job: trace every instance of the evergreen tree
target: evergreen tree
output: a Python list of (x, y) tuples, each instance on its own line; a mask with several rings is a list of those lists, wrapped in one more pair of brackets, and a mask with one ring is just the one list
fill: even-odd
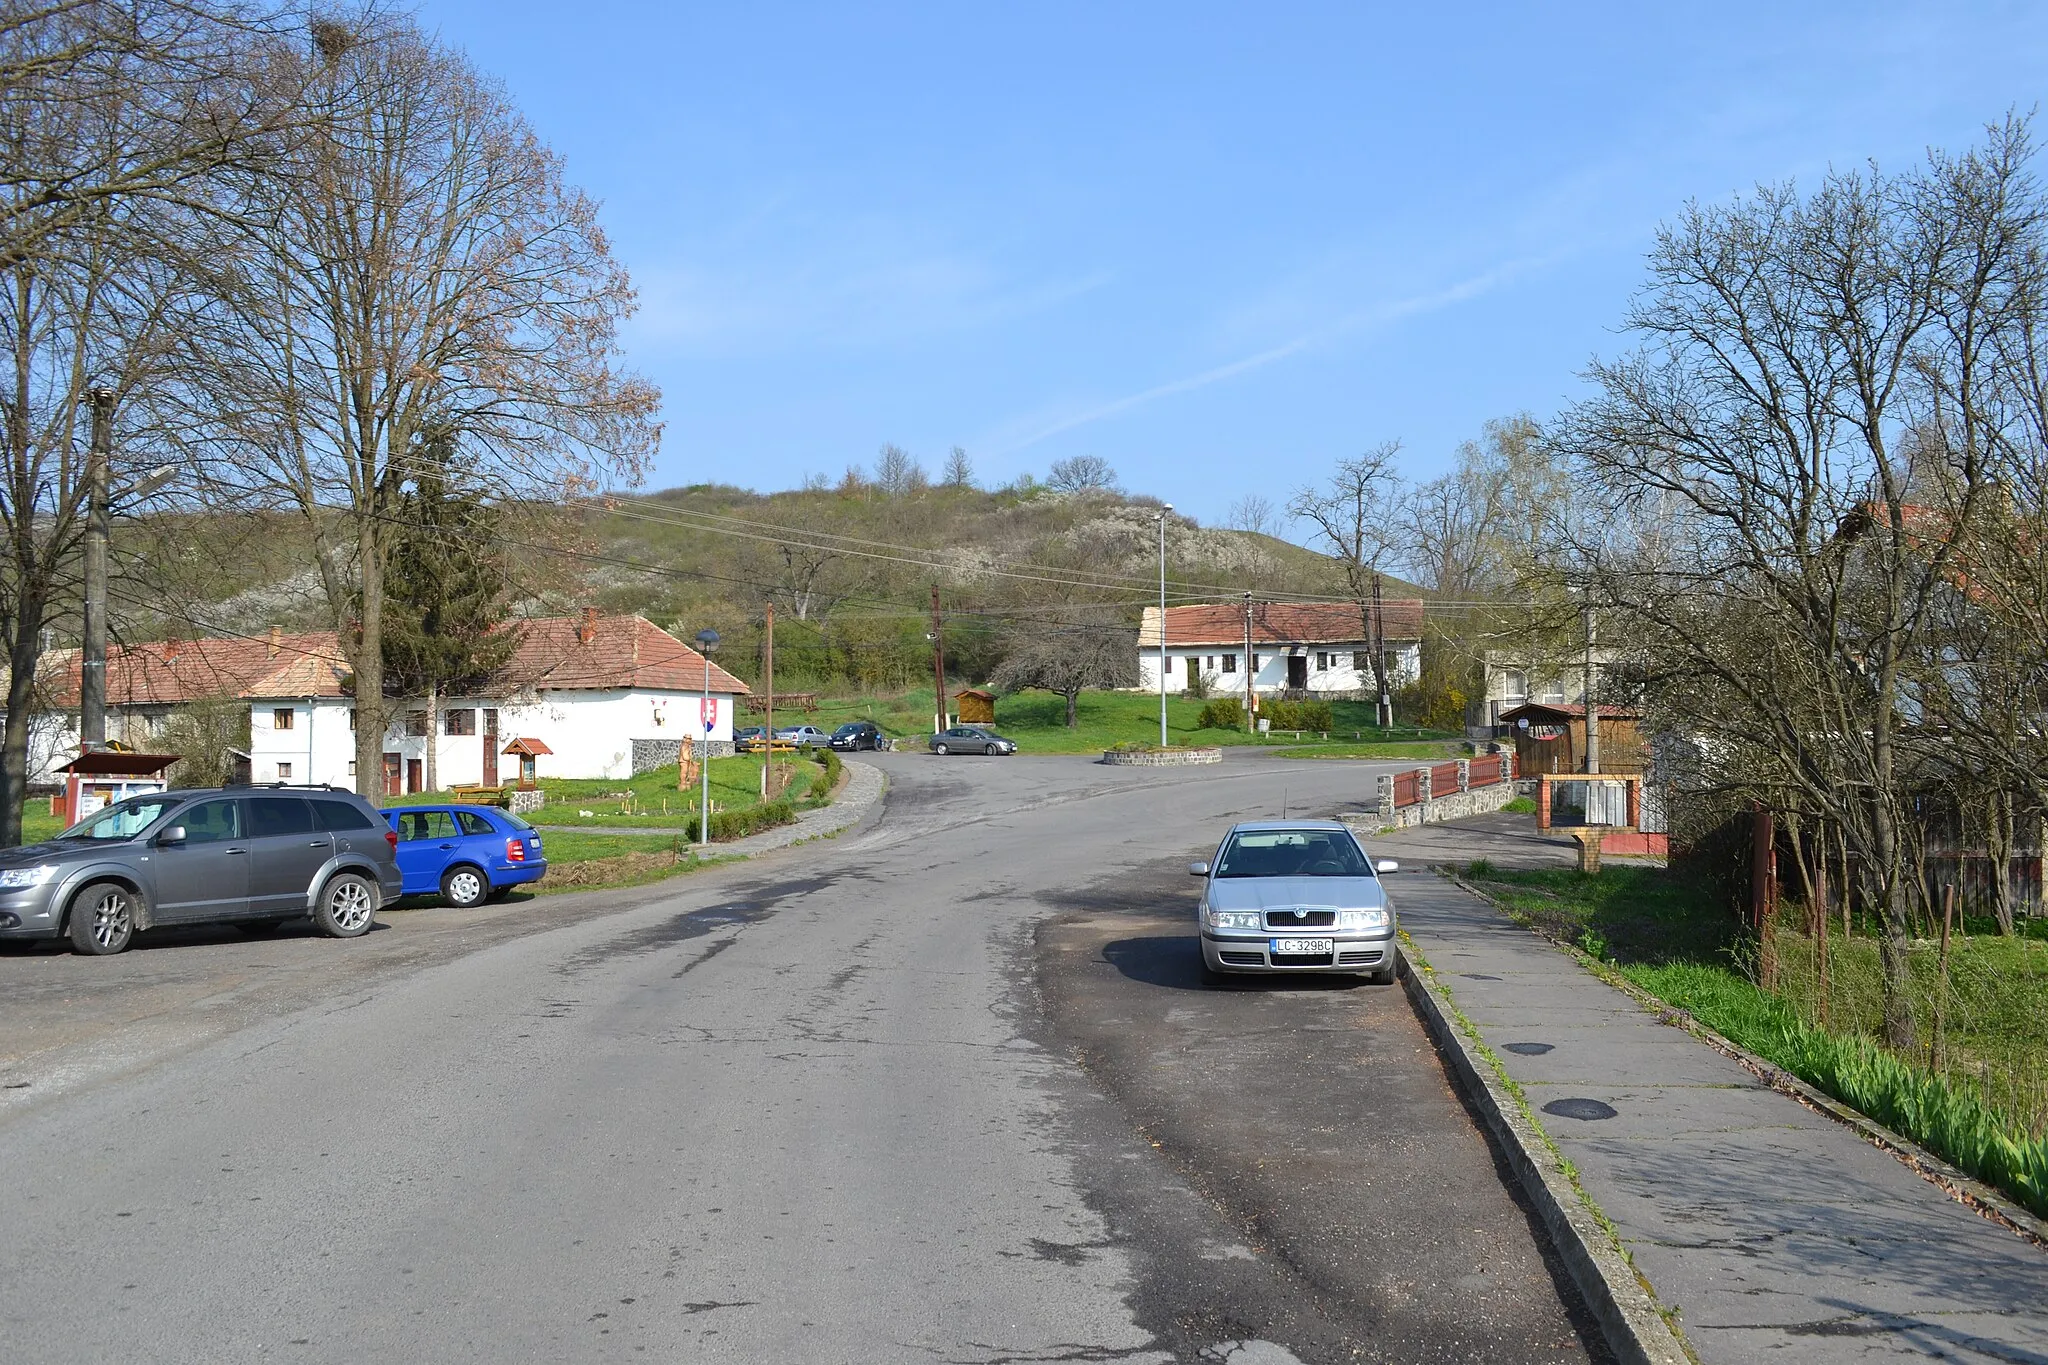
[(501, 516), (460, 473), (456, 432), (440, 427), (419, 444), (410, 482), (399, 498), (399, 521), (388, 565), (382, 655), (388, 696), (425, 698), (428, 741), (424, 776), (428, 790), (439, 790), (437, 754), (442, 699), (481, 686), (507, 663), (519, 642), (518, 631), (501, 628), (510, 585), (502, 554), (495, 540)]

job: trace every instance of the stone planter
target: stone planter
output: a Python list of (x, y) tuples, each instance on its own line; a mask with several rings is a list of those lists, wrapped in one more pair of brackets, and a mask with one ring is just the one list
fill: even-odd
[(1179, 748), (1175, 749), (1132, 751), (1109, 750), (1103, 753), (1101, 763), (1114, 766), (1184, 766), (1222, 762), (1222, 748)]

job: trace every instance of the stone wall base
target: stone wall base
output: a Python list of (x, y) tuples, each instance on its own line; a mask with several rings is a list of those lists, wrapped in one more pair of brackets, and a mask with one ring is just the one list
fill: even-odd
[[(663, 766), (677, 764), (680, 760), (682, 742), (681, 738), (631, 739), (631, 774), (635, 776)], [(694, 756), (724, 757), (733, 755), (735, 751), (733, 741), (700, 741), (693, 745)]]
[(1356, 812), (1343, 817), (1346, 822), (1363, 831), (1376, 832), (1460, 819), (1500, 810), (1518, 797), (1517, 782), (1501, 782), (1486, 787), (1451, 793), (1422, 803), (1373, 812)]
[(1104, 751), (1101, 760), (1103, 764), (1117, 766), (1182, 766), (1218, 763), (1222, 762), (1222, 750), (1218, 748), (1136, 751)]
[(510, 793), (508, 810), (514, 814), (525, 814), (542, 809), (545, 803), (545, 792), (537, 790), (515, 790)]

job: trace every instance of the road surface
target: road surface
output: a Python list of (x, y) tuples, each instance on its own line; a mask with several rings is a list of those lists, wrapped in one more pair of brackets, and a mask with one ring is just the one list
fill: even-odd
[(192, 934), (115, 959), (1, 955), (0, 1142), (0, 1357), (10, 1360), (876, 1361), (1565, 1361), (1601, 1358), (1581, 1309), (1397, 988), (1309, 985), (1201, 990), (1189, 914), (1196, 885), (1180, 870), (1232, 821), (1370, 799), (1371, 767), (1236, 755), (1219, 768), (1126, 769), (1055, 758), (990, 758), (877, 755), (892, 785), (881, 821), (833, 840), (636, 891), (548, 899), (466, 920), (449, 911), (399, 912), (362, 942)]

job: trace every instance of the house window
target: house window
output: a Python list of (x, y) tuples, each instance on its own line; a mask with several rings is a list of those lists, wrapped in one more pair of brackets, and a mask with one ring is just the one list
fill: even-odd
[(1254, 653), (1250, 655), (1250, 671), (1254, 674), (1258, 673), (1261, 667), (1261, 657)]
[(352, 779), (357, 775), (357, 764), (355, 760), (349, 760), (347, 764), (347, 776)]
[(484, 708), (482, 712), (483, 720), (483, 734), (494, 737), (499, 733), (499, 714), (496, 708)]
[(293, 775), (293, 764), (289, 762), (278, 762), (276, 768), (278, 781), (290, 781)]
[(1352, 655), (1352, 670), (1362, 674), (1370, 671), (1370, 656), (1368, 651), (1354, 651)]
[(408, 712), (406, 720), (406, 734), (411, 737), (425, 737), (428, 733), (427, 713), (423, 710)]
[(294, 729), (295, 721), (295, 708), (274, 708), (273, 713), (273, 729), (282, 731)]
[(1327, 671), (1332, 667), (1330, 653), (1318, 651), (1316, 655), (1316, 671)]
[(444, 734), (451, 736), (470, 736), (476, 733), (476, 711), (470, 708), (448, 710), (444, 715)]
[(356, 728), (356, 714), (354, 709), (351, 705), (347, 712), (348, 720), (348, 728), (352, 733)]
[(1233, 654), (1226, 654), (1221, 656), (1221, 671), (1225, 673), (1236, 673), (1237, 656)]
[(1520, 699), (1526, 697), (1528, 690), (1526, 672), (1514, 670), (1507, 670), (1504, 675), (1503, 685), (1505, 698)]

